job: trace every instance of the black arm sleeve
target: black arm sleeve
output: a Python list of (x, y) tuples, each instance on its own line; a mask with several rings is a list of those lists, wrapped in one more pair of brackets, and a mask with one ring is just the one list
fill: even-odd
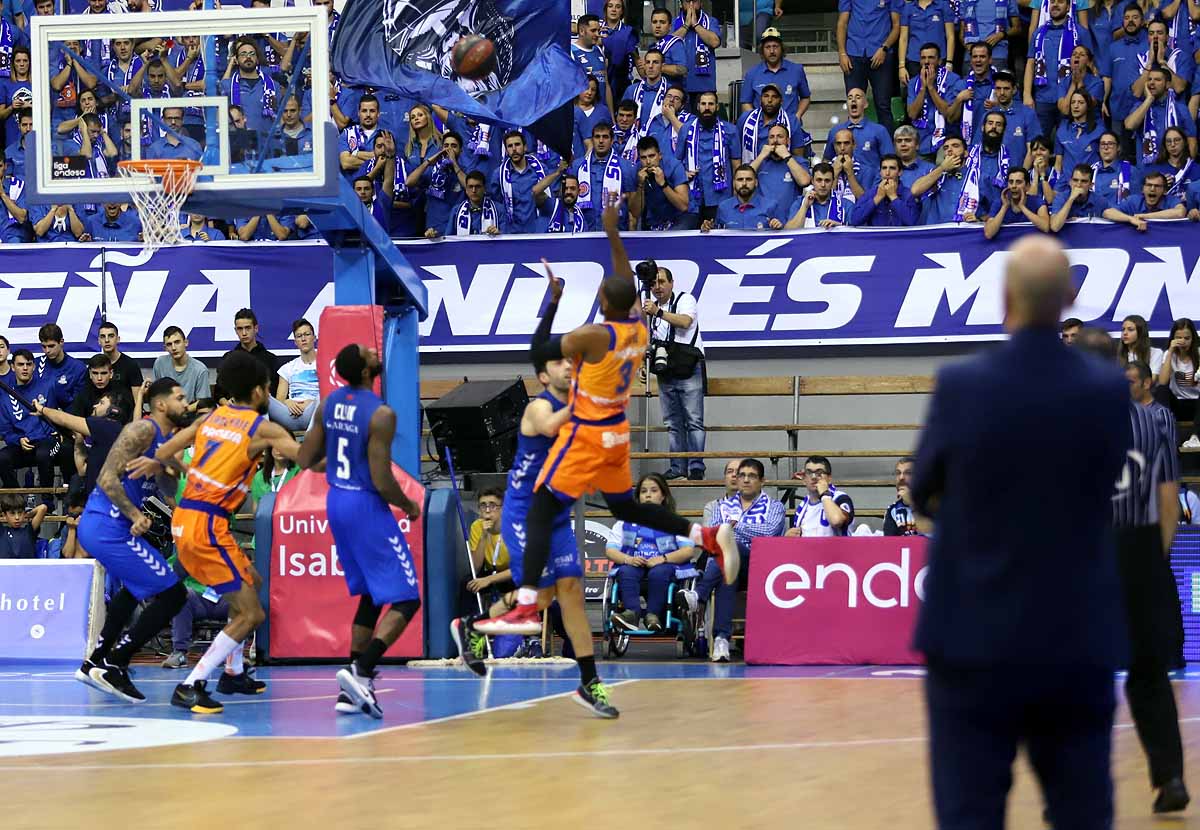
[(558, 305), (552, 302), (547, 307), (546, 311), (533, 335), (529, 356), (532, 363), (537, 366), (550, 361), (563, 358), (561, 347), (561, 338), (551, 338), (550, 333)]
[(531, 348), (536, 348), (546, 343), (550, 338), (550, 334), (554, 318), (557, 312), (558, 304), (553, 302), (548, 305), (545, 313), (542, 317), (531, 341)]

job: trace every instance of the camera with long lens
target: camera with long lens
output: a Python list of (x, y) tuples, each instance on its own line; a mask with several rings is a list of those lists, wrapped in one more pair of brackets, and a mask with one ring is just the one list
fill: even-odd
[(651, 293), (657, 278), (658, 267), (655, 259), (649, 259), (638, 263), (635, 267), (635, 273), (640, 283), (639, 290), (643, 296), (648, 297)]
[[(650, 372), (656, 375), (660, 375), (668, 370), (668, 353), (667, 342), (653, 337), (648, 344), (645, 360)], [(658, 266), (655, 260), (649, 259), (639, 263), (634, 269), (640, 283), (640, 292), (647, 298), (652, 295), (652, 290), (657, 278)]]

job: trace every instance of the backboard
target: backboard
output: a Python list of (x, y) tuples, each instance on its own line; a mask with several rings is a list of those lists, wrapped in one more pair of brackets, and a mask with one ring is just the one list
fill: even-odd
[(227, 218), (270, 211), (291, 200), (338, 195), (337, 132), (329, 116), (329, 37), (324, 6), (260, 8), (227, 7), (220, 10), (32, 17), (30, 21), (33, 133), (25, 138), (26, 197), (33, 204), (128, 202), (128, 184), (114, 174), (117, 159), (184, 157), (202, 160), (204, 167), (183, 211)]

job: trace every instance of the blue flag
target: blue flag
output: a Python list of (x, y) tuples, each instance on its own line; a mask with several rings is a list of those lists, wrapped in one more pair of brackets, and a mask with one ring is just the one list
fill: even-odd
[[(569, 55), (570, 4), (561, 0), (349, 0), (341, 15), (333, 50), (333, 69), (343, 83), (389, 89), (429, 104), (436, 104), (481, 122), (530, 128), (534, 135), (565, 157), (570, 154), (573, 127), (571, 103), (587, 84), (586, 73)], [(494, 70), (481, 79), (458, 77), (452, 65), (452, 51), (460, 38), (473, 34), (488, 38), (494, 43)]]

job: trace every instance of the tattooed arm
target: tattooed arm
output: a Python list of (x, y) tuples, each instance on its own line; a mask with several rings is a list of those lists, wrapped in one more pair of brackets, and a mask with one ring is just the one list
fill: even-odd
[(107, 456), (98, 477), (97, 484), (121, 512), (132, 522), (131, 534), (138, 537), (150, 527), (151, 521), (133, 503), (125, 492), (121, 479), (129, 462), (145, 453), (150, 447), (155, 435), (154, 425), (142, 419), (124, 427)]

